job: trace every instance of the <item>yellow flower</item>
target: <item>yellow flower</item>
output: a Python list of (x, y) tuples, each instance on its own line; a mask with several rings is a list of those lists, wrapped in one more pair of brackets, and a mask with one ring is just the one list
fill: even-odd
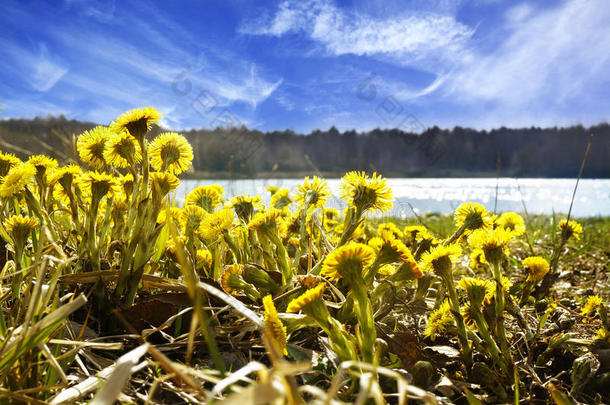
[(179, 223), (181, 222), (182, 210), (179, 208), (174, 206), (170, 206), (168, 211), (165, 207), (160, 211), (158, 215), (157, 220), (156, 222), (160, 224), (165, 223), (168, 217), (172, 219), (173, 223)]
[(194, 204), (204, 209), (208, 212), (211, 212), (218, 207), (223, 197), (224, 191), (220, 185), (212, 185), (210, 186), (200, 186), (194, 189), (186, 196), (185, 205)]
[(469, 245), (474, 249), (481, 249), (484, 251), (486, 259), (492, 263), (497, 262), (501, 259), (504, 249), (506, 246), (512, 239), (514, 235), (511, 231), (499, 227), (492, 230), (490, 229), (479, 229), (473, 232), (468, 239)]
[(163, 197), (177, 188), (180, 182), (178, 178), (172, 174), (168, 172), (150, 172), (150, 178), (151, 188), (153, 191), (153, 197), (157, 196), (157, 198), (163, 198)]
[(141, 143), (153, 124), (157, 123), (163, 116), (154, 108), (150, 107), (145, 107), (147, 108), (135, 109), (124, 113), (120, 116), (110, 125), (110, 129), (117, 133), (127, 132)]
[(126, 197), (126, 199), (130, 198), (133, 192), (134, 180), (132, 173), (128, 173), (124, 175), (119, 179), (123, 189), (123, 191)]
[(342, 277), (348, 277), (352, 271), (357, 271), (362, 273), (362, 270), (371, 265), (374, 260), (375, 256), (373, 249), (366, 245), (360, 243), (352, 242), (334, 249), (325, 259), (320, 274), (332, 281), (336, 281)]
[(489, 281), (476, 278), (464, 277), (458, 282), (458, 286), (467, 292), (471, 304), (477, 307), (481, 305), (485, 297), (494, 293), (495, 289), (495, 284)]
[(120, 186), (117, 179), (107, 173), (91, 172), (86, 172), (80, 179), (80, 181), (87, 190), (90, 190), (93, 200), (97, 199), (98, 201), (103, 197), (107, 195), (113, 195), (116, 193), (120, 193)]
[(602, 298), (596, 295), (592, 295), (592, 296), (587, 297), (586, 301), (582, 308), (581, 315), (588, 317), (592, 315), (599, 307), (603, 305), (603, 301)]
[[(49, 184), (54, 187), (53, 195), (55, 199), (65, 202), (69, 200), (69, 194), (73, 185), (77, 188), (79, 179), (82, 174), (82, 170), (79, 166), (72, 164), (57, 169), (51, 172), (49, 176)], [(59, 187), (56, 185), (59, 184)]]
[(441, 334), (445, 332), (449, 326), (453, 324), (453, 319), (449, 302), (446, 299), (439, 307), (439, 308), (433, 311), (428, 318), (424, 335), (428, 337), (433, 341), (435, 341), (437, 335)]
[(323, 295), (326, 285), (325, 283), (321, 282), (298, 297), (290, 301), (286, 310), (287, 313), (296, 313), (305, 307), (318, 299)]
[(266, 190), (272, 195), (279, 191), (279, 187), (272, 185), (271, 185), (266, 188)]
[(33, 155), (29, 157), (28, 162), (36, 168), (39, 175), (44, 176), (50, 172), (58, 167), (58, 163), (55, 159), (48, 157), (44, 155)]
[(185, 171), (190, 165), (193, 159), (193, 152), (191, 146), (184, 136), (178, 134), (173, 132), (167, 132), (159, 135), (152, 141), (149, 148), (150, 152), (150, 163), (153, 168), (158, 171), (168, 171), (176, 175)]
[(207, 270), (212, 268), (213, 259), (210, 251), (206, 249), (198, 249), (196, 252), (196, 257), (197, 267), (199, 268), (203, 267)]
[(573, 237), (579, 241), (583, 231), (582, 226), (578, 222), (571, 220), (569, 222), (565, 219), (559, 222), (559, 226), (560, 232), (562, 239), (567, 240)]
[(383, 223), (378, 226), (377, 231), (378, 235), (382, 235), (382, 232), (388, 231), (392, 233), (393, 234), (395, 238), (402, 239), (404, 236), (403, 232), (393, 223), (391, 222), (387, 222), (389, 223)]
[(261, 212), (256, 213), (252, 219), (248, 224), (248, 228), (251, 230), (258, 230), (262, 228), (272, 227), (277, 225), (277, 219), (282, 216), (282, 211), (277, 209), (268, 209), (268, 210)]
[(540, 280), (549, 272), (550, 266), (548, 261), (540, 257), (534, 256), (525, 258), (522, 262), (523, 267), (526, 269), (528, 274), (527, 279), (528, 282), (534, 283)]
[(214, 212), (205, 216), (201, 222), (200, 227), (200, 233), (203, 238), (213, 240), (219, 237), (223, 231), (227, 231), (232, 227), (234, 216), (234, 214), (232, 210), (228, 208), (224, 208)]
[(514, 236), (518, 236), (522, 235), (525, 231), (525, 224), (523, 218), (519, 215), (513, 212), (506, 212), (497, 219), (496, 224), (500, 227), (513, 233)]
[(281, 189), (275, 193), (271, 196), (270, 207), (277, 209), (282, 209), (292, 204), (292, 200), (290, 197), (288, 189)]
[(340, 196), (349, 204), (357, 208), (363, 213), (369, 210), (375, 210), (384, 213), (391, 209), (393, 195), (389, 186), (387, 186), (386, 181), (383, 177), (375, 173), (370, 177), (363, 172), (352, 171), (347, 173), (342, 179)]
[(142, 158), (141, 149), (139, 143), (131, 136), (126, 132), (114, 133), (106, 142), (103, 154), (105, 161), (110, 165), (121, 168), (132, 166), (136, 163), (141, 162)]
[(322, 208), (330, 195), (330, 190), (326, 181), (314, 175), (310, 182), (309, 177), (305, 177), (304, 182), (298, 186), (296, 195), (295, 196), (295, 201), (302, 207), (306, 207), (309, 209), (313, 210), (317, 208)]
[(7, 220), (5, 225), (7, 230), (11, 235), (14, 241), (18, 246), (22, 247), (29, 236), (30, 232), (37, 228), (40, 224), (38, 220), (34, 218), (18, 215), (20, 216), (13, 216)]
[(221, 276), (220, 281), (221, 286), (225, 292), (233, 295), (237, 295), (241, 291), (248, 287), (248, 283), (246, 283), (242, 276), (245, 267), (241, 264), (233, 264), (225, 267), (224, 271)]
[(468, 266), (474, 270), (479, 268), (486, 264), (487, 264), (487, 262), (485, 258), (484, 251), (481, 249), (474, 249), (470, 255), (470, 259), (471, 259)]
[(481, 228), (486, 229), (490, 228), (492, 223), (492, 219), (486, 208), (477, 203), (467, 202), (460, 205), (456, 210), (454, 216), (455, 221), (458, 228), (464, 227), (468, 231), (476, 230)]
[(472, 308), (473, 308), (470, 302), (466, 302), (461, 308), (460, 306), (460, 312), (463, 318), (465, 325), (470, 328), (473, 329), (476, 325), (475, 317)]
[(110, 128), (102, 126), (98, 126), (90, 130), (84, 132), (78, 137), (77, 144), (77, 150), (82, 161), (94, 169), (101, 170), (104, 166), (106, 162), (104, 156), (104, 152), (106, 143), (114, 133)]
[(36, 169), (31, 163), (23, 163), (12, 168), (4, 178), (2, 178), (0, 186), (0, 197), (6, 198), (11, 197), (25, 190), (26, 186), (31, 182), (36, 173)]
[(390, 276), (395, 273), (397, 269), (396, 268), (394, 265), (390, 264), (385, 264), (378, 269), (377, 273), (383, 276)]
[(282, 354), (288, 355), (286, 347), (287, 343), (286, 328), (280, 320), (271, 295), (266, 295), (263, 299), (265, 326), (274, 343)]
[(412, 236), (410, 237), (415, 237), (420, 233), (424, 233), (428, 232), (427, 228), (425, 226), (421, 225), (409, 225), (411, 226), (406, 226), (404, 229), (404, 234), (406, 235), (408, 234)]
[(425, 271), (433, 271), (439, 274), (444, 274), (446, 271), (451, 269), (451, 264), (455, 263), (462, 253), (462, 249), (457, 244), (452, 244), (447, 246), (441, 245), (433, 248), (429, 251), (424, 253), (421, 258), (420, 264), (420, 268)]
[(200, 228), (201, 223), (206, 216), (209, 215), (204, 209), (198, 206), (194, 205), (189, 205), (182, 208), (182, 213), (181, 222), (184, 227), (185, 233), (196, 231)]
[(397, 239), (392, 229), (381, 229), (380, 236), (382, 243), (378, 251), (378, 261), (385, 264), (388, 263), (402, 262), (410, 265), (411, 269), (417, 274), (420, 273), (418, 266), (411, 252), (401, 240)]
[(4, 177), (9, 171), (11, 169), (21, 164), (22, 162), (21, 160), (12, 154), (0, 152), (0, 177)]
[(610, 330), (607, 329), (603, 327), (599, 329), (596, 332), (595, 336), (597, 340), (599, 340), (603, 341), (606, 345), (610, 345)]
[(233, 197), (230, 201), (230, 205), (233, 209), (238, 217), (243, 221), (247, 223), (250, 221), (254, 212), (261, 200), (261, 197), (259, 196), (240, 195)]
[(313, 288), (323, 281), (323, 279), (317, 276), (309, 274), (297, 277), (297, 278), (298, 283), (303, 287), (306, 289), (310, 289)]

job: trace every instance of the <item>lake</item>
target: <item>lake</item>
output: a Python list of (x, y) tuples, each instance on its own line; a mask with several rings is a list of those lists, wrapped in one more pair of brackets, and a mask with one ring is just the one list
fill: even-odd
[[(492, 211), (496, 208), (497, 212), (510, 211), (534, 213), (538, 214), (567, 213), (576, 179), (501, 178), (497, 179), (493, 178), (391, 178), (386, 180), (394, 193), (395, 198), (393, 210), (387, 214), (399, 217), (408, 217), (429, 212), (451, 213), (460, 204), (465, 201), (479, 202)], [(270, 185), (287, 188), (294, 192), (303, 179), (241, 179), (239, 180), (183, 180), (176, 192), (177, 201), (181, 205), (187, 193), (196, 187), (203, 185), (219, 184), (223, 187), (227, 198), (241, 194), (262, 195), (264, 203), (269, 201), (269, 194), (265, 189)], [(576, 217), (610, 215), (610, 179), (582, 179), (579, 184), (571, 214)], [(341, 209), (346, 206), (339, 197), (340, 179), (326, 179), (333, 194), (327, 206)]]

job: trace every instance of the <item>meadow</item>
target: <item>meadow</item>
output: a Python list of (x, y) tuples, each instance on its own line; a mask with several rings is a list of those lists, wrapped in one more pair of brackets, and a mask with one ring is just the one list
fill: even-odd
[(270, 204), (264, 205), (260, 195), (238, 195), (227, 200), (220, 185), (200, 186), (189, 192), (183, 205), (177, 207), (172, 196), (193, 160), (193, 150), (185, 136), (172, 132), (149, 134), (162, 115), (152, 107), (126, 112), (110, 124), (82, 132), (73, 142), (81, 162), (62, 166), (49, 156), (35, 155), (24, 161), (8, 153), (0, 153), (0, 235), (3, 239), (0, 281), (0, 402), (44, 404), (181, 403), (273, 404), (408, 403), (607, 403), (610, 391), (610, 323), (608, 319), (610, 218), (571, 218), (565, 215), (522, 215), (512, 212), (494, 214), (480, 204), (464, 201), (451, 216), (431, 214), (405, 220), (381, 216), (392, 208), (393, 193), (382, 174), (353, 171), (342, 176), (340, 196), (348, 207), (342, 212), (326, 206), (331, 192), (326, 181), (318, 176), (304, 178), (296, 192), (269, 186)]

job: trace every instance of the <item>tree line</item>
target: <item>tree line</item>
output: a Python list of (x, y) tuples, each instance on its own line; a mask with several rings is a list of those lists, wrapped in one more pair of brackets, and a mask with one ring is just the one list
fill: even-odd
[[(377, 171), (388, 177), (453, 177), (476, 176), (541, 177), (575, 177), (578, 173), (590, 134), (594, 135), (591, 151), (583, 173), (583, 177), (610, 178), (610, 125), (603, 123), (587, 128), (579, 125), (563, 128), (500, 128), (488, 131), (457, 127), (450, 129), (432, 127), (420, 134), (409, 133), (398, 129), (376, 129), (369, 131), (340, 131), (333, 127), (327, 130), (315, 130), (307, 134), (299, 134), (290, 130), (263, 132), (242, 127), (189, 130), (182, 132), (192, 144), (194, 153), (193, 175), (249, 177), (266, 176), (298, 176), (320, 173), (328, 176), (339, 175), (349, 170)], [(13, 153), (23, 158), (30, 154), (44, 153), (65, 162), (76, 161), (75, 138), (96, 124), (71, 120), (61, 116), (30, 119), (10, 119), (0, 121), (0, 150)], [(161, 132), (162, 128), (154, 128), (155, 133)]]

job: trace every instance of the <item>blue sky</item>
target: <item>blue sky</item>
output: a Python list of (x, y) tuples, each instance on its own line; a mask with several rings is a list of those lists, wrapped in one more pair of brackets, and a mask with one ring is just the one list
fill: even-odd
[(64, 1), (4, 0), (0, 4), (0, 114), (2, 118), (59, 115), (106, 124), (127, 109), (152, 105), (164, 114), (163, 125), (173, 129), (211, 127), (233, 123), (263, 130), (292, 129), (301, 133), (334, 125), (341, 130), (395, 127), (416, 130), (435, 125), (450, 128), (457, 125), (475, 128), (584, 125), (607, 121), (610, 113), (610, 8), (605, 0), (577, 0), (521, 2), (512, 0), (458, 0), (248, 1), (244, 0), (120, 1), (68, 0)]

